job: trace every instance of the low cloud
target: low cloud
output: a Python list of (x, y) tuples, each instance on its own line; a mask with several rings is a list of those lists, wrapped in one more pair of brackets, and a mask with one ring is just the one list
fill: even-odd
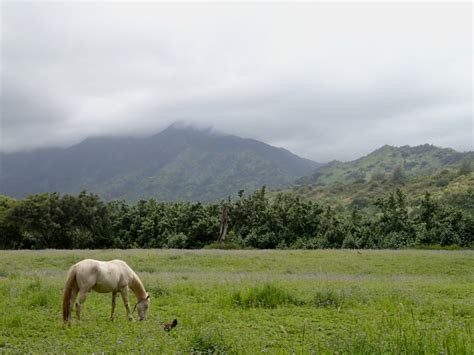
[(190, 123), (198, 127), (213, 127), (216, 131), (254, 138), (289, 149), (297, 154), (319, 161), (354, 159), (384, 144), (401, 145), (431, 143), (466, 151), (473, 148), (472, 93), (472, 19), (470, 3), (274, 3), (120, 3), (112, 2), (42, 3), (2, 2), (1, 7), (1, 151), (15, 151), (50, 146), (68, 146), (90, 136), (107, 135), (150, 135), (177, 121)]

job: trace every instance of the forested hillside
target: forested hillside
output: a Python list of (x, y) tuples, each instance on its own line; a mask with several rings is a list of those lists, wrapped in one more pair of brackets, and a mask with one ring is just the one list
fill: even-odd
[(459, 167), (441, 170), (431, 175), (407, 176), (403, 170), (396, 169), (390, 174), (375, 177), (370, 181), (360, 180), (356, 182), (344, 183), (335, 183), (325, 186), (312, 185), (304, 186), (293, 186), (292, 191), (302, 197), (329, 205), (342, 212), (351, 208), (368, 209), (374, 211), (373, 201), (386, 196), (388, 192), (398, 188), (406, 195), (409, 202), (420, 200), (427, 192), (444, 205), (466, 211), (474, 211), (474, 172), (469, 164), (463, 164)]
[(335, 182), (342, 183), (346, 183), (387, 180), (393, 177), (394, 169), (397, 169), (406, 176), (411, 176), (430, 175), (447, 168), (455, 167), (461, 165), (463, 161), (474, 161), (474, 152), (458, 152), (449, 148), (441, 148), (427, 144), (412, 147), (408, 146), (396, 147), (386, 145), (365, 156), (353, 161), (342, 163), (344, 162), (333, 161), (314, 171), (310, 174), (297, 180), (295, 184), (309, 186), (314, 185), (319, 186), (328, 185)]
[(48, 149), (30, 152), (6, 154), (0, 154), (0, 193), (18, 198), (37, 193), (54, 192), (77, 194), (82, 190), (94, 191), (106, 200), (123, 199), (132, 202), (142, 199), (154, 198), (167, 201), (214, 201), (237, 193), (241, 188), (247, 191), (253, 191), (264, 185), (274, 188), (282, 188), (322, 164), (301, 158), (284, 149), (273, 147), (262, 142), (185, 127), (172, 126), (156, 135), (145, 138), (92, 138), (65, 149)]

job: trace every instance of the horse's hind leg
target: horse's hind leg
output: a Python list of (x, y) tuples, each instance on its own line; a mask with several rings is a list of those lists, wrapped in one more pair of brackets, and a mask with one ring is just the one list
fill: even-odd
[(112, 293), (112, 306), (110, 320), (113, 321), (113, 319), (116, 303), (116, 297), (117, 293), (118, 292), (114, 291)]
[(67, 321), (70, 322), (72, 317), (72, 309), (76, 298), (78, 293), (78, 289), (77, 286), (72, 288), (71, 297), (69, 301), (70, 303), (69, 308), (69, 312)]
[(85, 301), (90, 291), (91, 290), (87, 290), (87, 291), (81, 289), (80, 291), (79, 289), (79, 299), (77, 303), (76, 301), (76, 312), (77, 320), (80, 321), (81, 306)]

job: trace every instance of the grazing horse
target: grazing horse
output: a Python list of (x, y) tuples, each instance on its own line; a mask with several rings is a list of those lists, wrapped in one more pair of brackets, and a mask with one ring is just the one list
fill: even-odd
[(113, 320), (115, 305), (115, 299), (118, 292), (120, 292), (127, 312), (127, 316), (129, 320), (133, 319), (128, 298), (128, 287), (134, 292), (137, 299), (135, 307), (138, 311), (138, 320), (146, 320), (147, 314), (150, 302), (150, 298), (137, 274), (123, 261), (119, 260), (114, 260), (106, 262), (89, 259), (85, 259), (72, 266), (69, 270), (64, 290), (63, 305), (63, 319), (64, 323), (70, 323), (72, 307), (77, 295), (79, 295), (79, 299), (76, 305), (76, 310), (77, 320), (80, 321), (80, 316), (81, 308), (91, 290), (101, 293), (107, 293), (112, 292), (112, 307), (110, 319)]

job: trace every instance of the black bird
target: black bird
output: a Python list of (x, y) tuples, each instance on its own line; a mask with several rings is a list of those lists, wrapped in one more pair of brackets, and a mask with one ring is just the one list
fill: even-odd
[(168, 332), (176, 326), (178, 322), (177, 323), (177, 319), (175, 319), (170, 323), (166, 323), (162, 324), (162, 328), (167, 332)]

